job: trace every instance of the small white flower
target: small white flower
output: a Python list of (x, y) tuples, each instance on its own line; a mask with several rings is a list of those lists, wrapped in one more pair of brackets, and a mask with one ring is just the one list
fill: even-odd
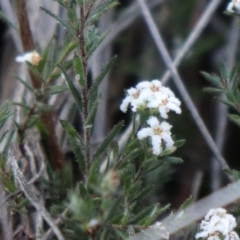
[(233, 0), (228, 4), (227, 9), (227, 11), (235, 13), (240, 13), (240, 0)]
[(226, 210), (222, 208), (216, 208), (218, 209), (213, 209), (209, 210), (209, 211), (200, 225), (201, 232), (196, 234), (195, 239), (202, 238), (207, 238), (207, 240), (212, 240), (212, 239), (216, 240), (220, 239), (219, 236), (220, 233), (223, 237), (224, 235), (224, 240), (239, 240), (239, 238), (237, 234), (232, 230), (237, 226), (235, 218), (230, 214), (229, 213), (228, 215)]
[(36, 66), (40, 63), (39, 62), (41, 59), (40, 55), (34, 50), (34, 51), (23, 54), (24, 55), (17, 56), (15, 60), (18, 62), (23, 63), (27, 62), (26, 61), (31, 63), (31, 64)]
[(163, 150), (163, 146), (162, 142), (164, 141), (165, 143), (165, 147), (166, 149), (170, 149), (173, 147), (174, 143), (171, 136), (171, 131), (172, 126), (168, 123), (164, 121), (164, 122), (159, 123), (159, 120), (155, 117), (150, 117), (147, 122), (150, 127), (144, 128), (140, 130), (137, 134), (138, 139), (142, 139), (147, 137), (151, 137), (152, 149), (153, 154), (156, 155), (160, 155)]
[(159, 80), (154, 80), (150, 81), (143, 81), (137, 84), (135, 88), (131, 88), (127, 91), (127, 95), (123, 101), (120, 107), (120, 111), (126, 112), (129, 104), (132, 108), (132, 112), (136, 112), (140, 107), (152, 109), (156, 109), (159, 111), (161, 118), (168, 118), (168, 112), (173, 111), (179, 114), (182, 112), (180, 108), (181, 102), (175, 96), (173, 92), (168, 88), (163, 86)]
[(177, 114), (181, 114), (181, 110), (180, 107), (181, 103), (175, 96), (169, 97), (165, 94), (161, 94), (163, 95), (158, 95), (156, 98), (149, 102), (147, 106), (150, 108), (158, 108), (159, 112), (161, 117), (167, 119), (165, 118), (169, 118), (168, 117), (167, 113), (171, 110), (177, 113)]
[(137, 109), (139, 106), (144, 104), (144, 103), (143, 99), (139, 98), (140, 94), (140, 90), (139, 90), (135, 88), (130, 88), (127, 92), (128, 95), (127, 96), (123, 101), (120, 107), (120, 109), (121, 111), (126, 112), (129, 104), (132, 106), (132, 111), (135, 112), (137, 111)]

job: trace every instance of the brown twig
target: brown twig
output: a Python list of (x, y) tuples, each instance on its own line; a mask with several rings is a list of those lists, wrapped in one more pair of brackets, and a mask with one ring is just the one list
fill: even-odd
[[(53, 117), (53, 112), (50, 110), (40, 114), (40, 120), (46, 131), (47, 135), (46, 144), (50, 154), (50, 158), (49, 159), (52, 166), (54, 170), (61, 170), (64, 165), (64, 158), (58, 144), (54, 126)], [(16, 6), (16, 10), (19, 27), (19, 32), (24, 52), (28, 52), (34, 50), (34, 44), (32, 35), (29, 24), (25, 0), (16, 0), (15, 2)], [(30, 79), (33, 86), (35, 90), (39, 90), (42, 86), (41, 79), (29, 70)], [(36, 95), (36, 100), (46, 104), (47, 100), (45, 96)]]

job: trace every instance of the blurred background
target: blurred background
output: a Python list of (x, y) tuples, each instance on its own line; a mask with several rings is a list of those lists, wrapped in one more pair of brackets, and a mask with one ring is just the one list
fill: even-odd
[[(232, 168), (240, 169), (240, 149), (239, 145), (240, 139), (239, 129), (227, 119), (228, 109), (217, 100), (222, 97), (203, 92), (203, 87), (209, 87), (210, 83), (206, 81), (200, 73), (200, 71), (219, 73), (219, 67), (222, 62), (226, 63), (229, 70), (234, 66), (239, 66), (239, 34), (240, 30), (235, 18), (223, 14), (229, 1), (187, 0), (183, 1), (175, 0), (146, 0), (147, 5), (151, 12), (155, 22), (172, 59), (176, 58), (189, 35), (201, 29), (198, 25), (200, 20), (205, 21), (204, 26), (194, 42), (185, 53), (177, 69), (188, 92), (205, 124), (218, 145), (220, 150)], [(111, 127), (123, 118), (126, 131), (131, 119), (130, 113), (124, 114), (120, 112), (119, 107), (124, 96), (124, 90), (136, 85), (139, 81), (155, 79), (161, 80), (166, 71), (166, 67), (141, 14), (137, 1), (125, 0), (119, 0), (118, 7), (106, 13), (98, 22), (99, 32), (101, 33), (110, 28), (110, 33), (93, 57), (89, 61), (89, 76), (92, 80), (99, 72), (103, 64), (112, 56), (117, 54), (118, 58), (117, 63), (114, 68), (101, 85), (99, 92), (101, 99), (92, 142), (93, 146), (99, 143)], [(179, 207), (191, 194), (195, 201), (225, 185), (228, 181), (201, 134), (184, 103), (182, 102), (182, 115), (170, 115), (169, 121), (173, 126), (172, 132), (177, 139), (186, 139), (185, 145), (176, 151), (175, 156), (183, 158), (184, 163), (173, 166), (166, 165), (145, 178), (146, 183), (154, 181), (156, 188), (155, 194), (145, 201), (160, 201), (164, 203), (170, 202), (174, 208)], [(13, 75), (18, 73), (20, 68), (15, 61), (15, 57), (22, 53), (21, 45), (16, 31), (0, 20), (0, 100), (1, 104), (8, 99), (12, 100), (22, 94), (19, 89), (19, 83), (14, 79)], [(54, 1), (44, 0), (27, 1), (31, 26), (37, 49), (41, 53), (53, 36), (59, 48), (66, 36), (63, 29), (52, 19), (38, 8), (43, 6), (65, 19), (66, 15), (62, 8)], [(0, 0), (0, 8), (14, 25), (16, 22), (14, 15), (14, 6), (10, 0)], [(182, 96), (170, 77), (166, 83), (175, 93), (178, 98), (182, 101)], [(76, 113), (73, 122), (77, 128), (81, 123)], [(206, 13), (215, 2), (210, 14), (204, 19)], [(61, 108), (69, 108), (66, 104)], [(60, 118), (56, 111), (56, 119)]]

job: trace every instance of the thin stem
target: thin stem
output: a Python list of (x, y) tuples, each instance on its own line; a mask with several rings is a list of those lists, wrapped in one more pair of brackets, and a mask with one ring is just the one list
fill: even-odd
[[(87, 65), (86, 52), (84, 48), (85, 44), (84, 33), (85, 22), (86, 20), (83, 6), (79, 6), (80, 16), (80, 26), (78, 31), (77, 32), (77, 37), (79, 41), (80, 60), (82, 63), (85, 79), (85, 87), (81, 88), (83, 105), (83, 111), (82, 116), (84, 124), (84, 127), (87, 119), (88, 113), (88, 100), (87, 96), (88, 92), (87, 81)], [(90, 133), (88, 128), (83, 127), (85, 146), (86, 144), (85, 160), (86, 162), (87, 172), (90, 168)]]
[(137, 0), (142, 11), (145, 20), (151, 34), (154, 40), (158, 50), (164, 61), (167, 67), (170, 71), (173, 79), (183, 99), (193, 118), (204, 138), (210, 148), (214, 154), (221, 165), (222, 170), (226, 171), (226, 173), (230, 181), (234, 181), (232, 177), (226, 170), (230, 170), (229, 166), (219, 151), (213, 139), (207, 129), (204, 123), (196, 109), (177, 71), (173, 63), (165, 46), (161, 36), (154, 21), (144, 0)]

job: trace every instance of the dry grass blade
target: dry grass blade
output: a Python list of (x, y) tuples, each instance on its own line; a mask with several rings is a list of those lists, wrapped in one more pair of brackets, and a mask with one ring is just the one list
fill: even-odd
[[(228, 205), (234, 202), (240, 198), (240, 194), (239, 189), (240, 185), (240, 181), (230, 184), (226, 187), (225, 187), (220, 190), (213, 193), (209, 196), (193, 204), (184, 210), (184, 214), (180, 211), (171, 216), (171, 222), (167, 219), (163, 220), (162, 223), (170, 235), (175, 233), (200, 219), (204, 217), (209, 210), (209, 209), (221, 207)], [(153, 229), (147, 229), (144, 233), (140, 233), (134, 236), (131, 240), (141, 240), (146, 239), (146, 233), (151, 236), (150, 240), (159, 240), (161, 236), (161, 231), (154, 231), (154, 234), (152, 234)]]
[(35, 194), (30, 188), (23, 175), (19, 168), (15, 157), (12, 151), (10, 150), (8, 154), (8, 160), (11, 166), (14, 176), (16, 180), (20, 186), (26, 197), (29, 201), (41, 215), (49, 225), (52, 229), (54, 233), (59, 240), (64, 240), (64, 238), (58, 227), (56, 225), (50, 215), (44, 207), (39, 202), (36, 195)]

